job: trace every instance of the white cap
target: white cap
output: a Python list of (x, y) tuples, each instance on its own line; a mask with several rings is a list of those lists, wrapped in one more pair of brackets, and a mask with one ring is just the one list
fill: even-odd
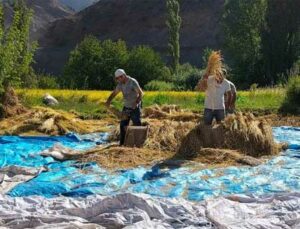
[(126, 75), (125, 71), (122, 69), (117, 69), (115, 72), (115, 77), (118, 77), (122, 75)]

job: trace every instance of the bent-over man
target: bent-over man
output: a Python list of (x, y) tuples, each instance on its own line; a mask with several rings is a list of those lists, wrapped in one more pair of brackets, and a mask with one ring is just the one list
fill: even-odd
[(116, 87), (109, 97), (106, 102), (106, 106), (110, 106), (111, 102), (116, 95), (121, 91), (123, 95), (124, 105), (122, 112), (125, 117), (120, 122), (120, 145), (124, 145), (126, 129), (129, 124), (130, 119), (136, 127), (141, 125), (141, 102), (143, 94), (142, 90), (140, 87), (138, 82), (133, 78), (127, 75), (123, 69), (117, 69), (115, 72), (115, 78), (118, 83)]

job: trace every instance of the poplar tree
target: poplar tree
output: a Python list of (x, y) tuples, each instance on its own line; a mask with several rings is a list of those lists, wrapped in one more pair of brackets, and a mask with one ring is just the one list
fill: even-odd
[(31, 71), (31, 66), (30, 66), (33, 61), (33, 56), (38, 44), (29, 42), (29, 30), (32, 17), (32, 10), (29, 9), (22, 0), (18, 0), (13, 3), (13, 10), (14, 10), (12, 23), (5, 29), (4, 24), (3, 3), (1, 3), (0, 10), (0, 76), (0, 92), (3, 92), (5, 85), (15, 86), (20, 84), (22, 78)]
[(181, 24), (181, 17), (179, 16), (180, 8), (179, 0), (166, 0), (167, 14), (167, 19), (166, 23), (168, 27), (169, 31), (169, 40), (168, 44), (169, 48), (169, 52), (172, 59), (172, 67), (174, 72), (177, 72), (179, 64), (180, 54), (180, 45), (179, 40), (180, 34), (179, 36)]

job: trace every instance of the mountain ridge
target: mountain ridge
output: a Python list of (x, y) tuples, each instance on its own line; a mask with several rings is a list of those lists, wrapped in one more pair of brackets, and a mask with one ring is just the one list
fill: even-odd
[[(83, 10), (71, 17), (54, 21), (42, 38), (39, 40), (40, 48), (37, 54), (37, 62), (36, 69), (58, 75), (62, 73), (63, 67), (67, 60), (70, 51), (83, 39), (85, 35), (92, 34), (101, 40), (110, 39), (115, 41), (119, 39), (126, 41), (127, 45), (131, 47), (138, 45), (147, 45), (157, 50), (166, 61), (170, 60), (167, 54), (168, 42), (168, 30), (165, 23), (166, 19), (166, 7), (164, 2), (160, 0), (130, 0), (126, 1), (122, 0), (102, 0), (97, 3)], [(182, 0), (180, 14), (182, 18), (182, 23), (180, 35), (181, 51), (181, 63), (188, 62), (197, 66), (201, 65), (201, 58), (203, 50), (207, 47), (216, 49), (221, 47), (223, 36), (220, 25), (220, 20), (223, 10), (224, 0)]]

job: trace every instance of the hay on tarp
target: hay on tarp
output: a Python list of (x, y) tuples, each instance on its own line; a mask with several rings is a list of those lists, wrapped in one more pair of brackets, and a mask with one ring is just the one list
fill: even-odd
[(251, 114), (244, 115), (240, 113), (228, 116), (222, 124), (210, 126), (200, 124), (190, 131), (181, 143), (178, 152), (179, 155), (187, 155), (187, 156), (196, 154), (203, 148), (215, 148), (236, 150), (242, 154), (257, 157), (268, 155), (277, 155), (281, 149), (280, 145), (275, 143), (273, 138), (271, 126), (263, 120), (258, 120)]
[[(73, 155), (66, 155), (68, 159), (76, 159), (84, 163), (88, 163), (92, 161), (96, 162), (102, 167), (108, 168), (110, 169), (131, 168), (139, 166), (146, 166), (153, 165), (158, 163), (165, 166), (178, 167), (192, 163), (190, 161), (196, 162), (194, 166), (201, 165), (202, 169), (209, 168), (214, 168), (227, 166), (246, 165), (257, 166), (263, 161), (254, 158), (250, 156), (240, 155), (237, 151), (221, 149), (203, 148), (195, 155), (191, 158), (185, 157), (181, 157), (174, 152), (157, 150), (146, 148), (140, 148), (122, 147), (115, 145), (100, 147), (85, 151), (87, 152), (76, 153)], [(51, 156), (56, 155), (61, 156), (58, 153), (54, 154), (52, 152)], [(46, 153), (45, 156), (50, 155)]]
[(84, 133), (108, 131), (107, 130), (106, 126), (108, 123), (94, 120), (81, 120), (74, 114), (62, 111), (56, 111), (50, 108), (37, 107), (31, 110), (24, 114), (12, 117), (5, 119), (0, 122), (0, 134), (18, 135), (30, 133), (31, 134), (38, 134), (59, 135), (63, 135), (69, 132), (74, 132), (82, 134)]
[(172, 152), (166, 152), (144, 148), (139, 148), (123, 147), (112, 145), (111, 147), (103, 149), (96, 148), (93, 150), (94, 154), (91, 154), (91, 150), (87, 151), (89, 155), (86, 155), (80, 159), (81, 162), (85, 162), (87, 163), (92, 161), (96, 162), (103, 167), (111, 169), (122, 168), (130, 168), (138, 166), (147, 166), (172, 157), (176, 153)]
[(212, 166), (216, 166), (214, 165), (223, 166), (244, 165), (249, 165), (254, 166), (258, 165), (262, 163), (262, 160), (257, 159), (251, 156), (243, 155), (238, 152), (240, 151), (227, 149), (209, 148), (202, 148), (193, 154), (186, 155), (178, 154), (175, 155), (175, 158), (179, 159), (190, 160), (197, 162), (203, 163)]

